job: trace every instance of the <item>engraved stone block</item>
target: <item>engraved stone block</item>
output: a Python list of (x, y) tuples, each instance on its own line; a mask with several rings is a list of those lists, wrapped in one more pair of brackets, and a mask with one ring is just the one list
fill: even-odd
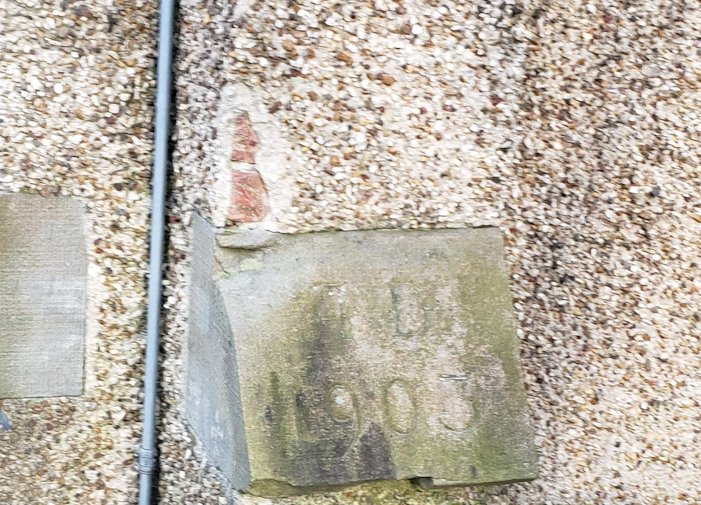
[(205, 222), (196, 219), (188, 388), (190, 419), (194, 429), (237, 488), (259, 495), (280, 495), (335, 488), (364, 481), (410, 479), (425, 487), (521, 481), (537, 477), (536, 457), (519, 370), (517, 343), (500, 233), (495, 229), (331, 232), (294, 235), (229, 234), (216, 237)]
[(45, 198), (35, 194), (0, 195), (0, 398), (78, 395), (82, 393), (87, 265), (83, 209), (79, 202), (68, 198)]

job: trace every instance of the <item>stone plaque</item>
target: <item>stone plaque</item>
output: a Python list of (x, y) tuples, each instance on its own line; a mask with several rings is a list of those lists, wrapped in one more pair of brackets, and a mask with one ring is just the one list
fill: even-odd
[(219, 455), (217, 459), (239, 489), (262, 495), (291, 494), (377, 480), (411, 479), (425, 487), (508, 482), (535, 479), (537, 467), (524, 390), (519, 375), (518, 352), (500, 233), (495, 229), (332, 232), (294, 235), (236, 234), (218, 236), (218, 246), (208, 236), (207, 225), (198, 219), (195, 242), (200, 256), (215, 255), (214, 271), (201, 271), (205, 263), (195, 264), (190, 361), (190, 406), (195, 430)]
[(36, 194), (0, 195), (0, 398), (80, 395), (82, 391), (87, 266), (83, 208), (79, 202), (69, 198), (44, 198)]

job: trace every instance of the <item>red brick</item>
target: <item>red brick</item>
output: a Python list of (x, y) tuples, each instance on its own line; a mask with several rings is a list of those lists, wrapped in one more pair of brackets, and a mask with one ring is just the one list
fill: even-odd
[(235, 119), (234, 128), (234, 133), (233, 148), (231, 158), (234, 161), (250, 163), (255, 165), (255, 158), (256, 148), (259, 142), (257, 134), (254, 130), (248, 112), (243, 112)]
[(262, 179), (260, 175), (257, 171), (244, 171), (236, 170), (232, 172), (232, 193), (230, 206), (227, 218), (235, 222), (254, 222), (261, 221), (265, 216), (267, 212), (267, 193)]

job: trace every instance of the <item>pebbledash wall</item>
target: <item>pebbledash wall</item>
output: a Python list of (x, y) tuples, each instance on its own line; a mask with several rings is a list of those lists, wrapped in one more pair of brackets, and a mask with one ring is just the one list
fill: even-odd
[[(272, 503), (553, 503), (693, 503), (700, 500), (699, 481), (701, 308), (701, 157), (701, 39), (694, 29), (701, 21), (699, 6), (666, 0), (629, 2), (353, 1), (182, 2), (176, 78), (177, 123), (174, 166), (176, 185), (173, 203), (173, 258), (186, 258), (190, 211), (197, 210), (219, 226), (228, 226), (227, 219), (262, 221), (254, 226), (293, 233), (315, 230), (498, 225), (505, 235), (526, 383), (540, 451), (540, 478), (532, 483), (476, 490), (455, 490), (428, 494), (405, 490), (361, 488), (333, 495), (277, 500)], [(185, 313), (177, 299), (187, 281), (187, 260), (174, 263), (169, 341), (174, 347), (185, 341)], [(190, 470), (198, 463), (175, 457), (161, 481), (163, 490), (191, 491)], [(166, 396), (174, 419), (182, 398), (182, 365), (173, 353)]]
[[(181, 1), (177, 42), (174, 149), (161, 382), (159, 503), (351, 504), (356, 503), (454, 504), (698, 503), (701, 453), (701, 168), (701, 69), (700, 6), (671, 0), (626, 2), (274, 1)], [(191, 221), (195, 211), (223, 228), (230, 217), (281, 232), (345, 229), (499, 226), (504, 234), (520, 338), (523, 369), (540, 458), (540, 478), (530, 484), (424, 493), (407, 488), (361, 487), (334, 494), (271, 500), (239, 496), (229, 489), (188, 430), (183, 409)], [(82, 397), (0, 401), (13, 429), (0, 431), (0, 501), (7, 503), (135, 503), (136, 495), (135, 451), (138, 444), (151, 131), (155, 2), (10, 1), (0, 3), (0, 143), (0, 191), (72, 196), (85, 204), (89, 231), (89, 292), (95, 293), (86, 346), (86, 376)], [(252, 192), (235, 193), (242, 179), (252, 181)]]
[[(20, 219), (32, 225), (0, 240), (3, 244), (31, 244), (37, 239), (21, 235), (43, 225), (47, 251), (63, 242), (50, 242), (76, 221), (76, 207), (85, 226), (85, 238), (71, 237), (71, 248), (58, 253), (56, 257), (87, 248), (87, 273), (84, 257), (64, 260), (73, 277), (87, 277), (88, 305), (84, 355), (85, 373), (65, 370), (54, 379), (60, 383), (64, 373), (78, 379), (70, 397), (0, 400), (0, 407), (12, 428), (0, 427), (0, 502), (7, 504), (124, 504), (136, 501), (136, 471), (134, 454), (140, 431), (140, 400), (148, 227), (151, 147), (152, 98), (156, 19), (155, 4), (139, 0), (116, 2), (110, 0), (72, 1), (9, 0), (0, 2), (0, 194), (28, 192), (61, 204), (37, 204), (37, 211)], [(55, 266), (51, 282), (60, 287), (60, 265)], [(46, 324), (66, 324), (53, 314), (44, 318)], [(55, 233), (52, 229), (64, 216), (68, 220)], [(44, 293), (39, 288), (34, 294), (40, 307)], [(0, 347), (14, 337), (4, 334), (0, 336)], [(13, 314), (13, 307), (2, 307), (3, 315)], [(23, 211), (31, 212), (29, 200), (24, 200)]]

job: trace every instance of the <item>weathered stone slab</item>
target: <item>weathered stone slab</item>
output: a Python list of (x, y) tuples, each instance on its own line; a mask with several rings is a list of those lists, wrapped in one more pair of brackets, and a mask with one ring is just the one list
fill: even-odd
[(82, 391), (87, 265), (83, 209), (79, 202), (68, 198), (44, 198), (36, 194), (0, 195), (0, 398), (80, 395)]
[(264, 495), (292, 494), (374, 480), (411, 479), (425, 487), (506, 482), (534, 479), (538, 470), (519, 367), (515, 330), (500, 237), (497, 229), (336, 232), (247, 238), (224, 235), (220, 243), (243, 247), (217, 247), (211, 228), (198, 218), (195, 233), (196, 254), (193, 289), (189, 366), (189, 413), (194, 428), (237, 488)]

